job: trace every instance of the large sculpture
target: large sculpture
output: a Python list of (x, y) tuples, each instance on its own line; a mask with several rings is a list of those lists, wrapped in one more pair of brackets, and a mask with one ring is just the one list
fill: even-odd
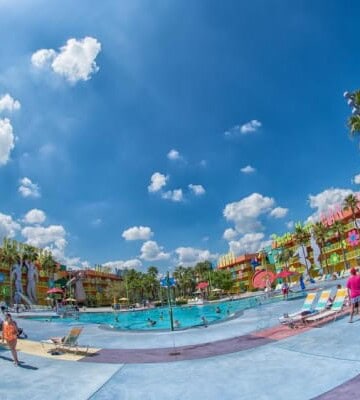
[(21, 303), (22, 293), (23, 295), (22, 280), (21, 282), (22, 274), (22, 266), (20, 262), (19, 261), (15, 264), (14, 264), (11, 270), (10, 277), (11, 281), (14, 282), (15, 288), (14, 299), (14, 303), (17, 304)]
[(36, 267), (33, 263), (29, 261), (25, 261), (25, 265), (27, 269), (27, 295), (29, 299), (33, 304), (37, 304), (36, 287), (37, 282), (38, 284), (39, 276), (38, 271)]
[(83, 285), (83, 280), (85, 277), (83, 272), (77, 272), (74, 277), (67, 282), (66, 286), (71, 288), (72, 285), (75, 285), (75, 298), (77, 302), (82, 303), (86, 301), (86, 296), (85, 291)]

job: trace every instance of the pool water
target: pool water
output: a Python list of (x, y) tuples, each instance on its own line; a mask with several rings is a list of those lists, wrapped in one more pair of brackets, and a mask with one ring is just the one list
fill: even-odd
[[(170, 315), (168, 307), (159, 307), (144, 310), (140, 310), (104, 312), (99, 312), (79, 313), (77, 320), (73, 317), (53, 318), (52, 321), (63, 323), (87, 323), (103, 325), (118, 330), (153, 330), (170, 329)], [(205, 304), (203, 305), (181, 306), (173, 307), (173, 320), (175, 329), (182, 329), (216, 323), (239, 315), (243, 310), (255, 307), (261, 304), (280, 301), (283, 298), (278, 296), (270, 298), (266, 298), (257, 296), (236, 300)], [(42, 320), (49, 320), (49, 317), (35, 317), (31, 319)], [(149, 319), (156, 322), (153, 326), (149, 323)], [(175, 324), (178, 320), (179, 325)]]

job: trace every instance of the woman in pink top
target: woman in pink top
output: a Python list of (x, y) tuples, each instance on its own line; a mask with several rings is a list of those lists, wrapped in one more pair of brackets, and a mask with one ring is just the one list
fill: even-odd
[(350, 323), (353, 322), (353, 318), (355, 307), (359, 305), (360, 301), (360, 276), (356, 274), (358, 273), (357, 272), (355, 268), (351, 268), (350, 273), (351, 274), (347, 282), (347, 287), (350, 300), (351, 304), (350, 320), (349, 321)]

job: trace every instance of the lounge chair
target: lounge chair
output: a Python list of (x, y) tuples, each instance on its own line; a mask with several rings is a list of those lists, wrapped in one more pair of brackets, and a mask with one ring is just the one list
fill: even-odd
[[(308, 309), (302, 310), (296, 314), (292, 317), (291, 314), (283, 317), (283, 321), (279, 321), (285, 325), (287, 325), (291, 328), (296, 328), (300, 326), (300, 325), (304, 325), (307, 318), (312, 315), (315, 315), (322, 312), (326, 309), (327, 304), (330, 297), (330, 290), (323, 290), (320, 295), (319, 299), (316, 305), (315, 309), (312, 309), (312, 302)], [(315, 293), (309, 293), (315, 295), (315, 297), (311, 300), (314, 301), (316, 296), (316, 294)], [(305, 306), (306, 298), (303, 307)]]
[(307, 323), (316, 322), (329, 317), (334, 316), (334, 321), (338, 315), (343, 309), (345, 301), (345, 299), (347, 295), (347, 289), (341, 288), (343, 289), (338, 289), (336, 294), (335, 299), (330, 309), (325, 310), (315, 315), (311, 315), (305, 318), (305, 322)]
[(306, 313), (308, 312), (312, 312), (312, 308), (316, 297), (316, 293), (308, 293), (304, 301), (302, 308), (298, 311), (294, 313), (289, 314), (285, 313), (283, 316), (279, 317), (279, 321), (283, 324), (288, 325), (294, 322), (297, 318), (303, 316), (305, 312)]
[(55, 345), (48, 351), (51, 353), (69, 351), (75, 350), (76, 354), (80, 349), (86, 353), (88, 350), (89, 346), (79, 345), (78, 343), (78, 339), (84, 327), (73, 327), (67, 335), (63, 337), (53, 337), (47, 340), (41, 341), (43, 349), (45, 344), (50, 344)]

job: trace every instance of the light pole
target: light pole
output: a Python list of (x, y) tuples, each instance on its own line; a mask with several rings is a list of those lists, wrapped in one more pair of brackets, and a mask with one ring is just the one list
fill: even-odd
[(161, 279), (160, 283), (162, 287), (166, 287), (167, 293), (167, 299), (169, 311), (170, 321), (170, 327), (171, 331), (174, 331), (173, 311), (172, 307), (171, 296), (170, 288), (175, 285), (175, 279), (170, 277), (169, 271), (167, 271), (166, 276), (165, 278)]

